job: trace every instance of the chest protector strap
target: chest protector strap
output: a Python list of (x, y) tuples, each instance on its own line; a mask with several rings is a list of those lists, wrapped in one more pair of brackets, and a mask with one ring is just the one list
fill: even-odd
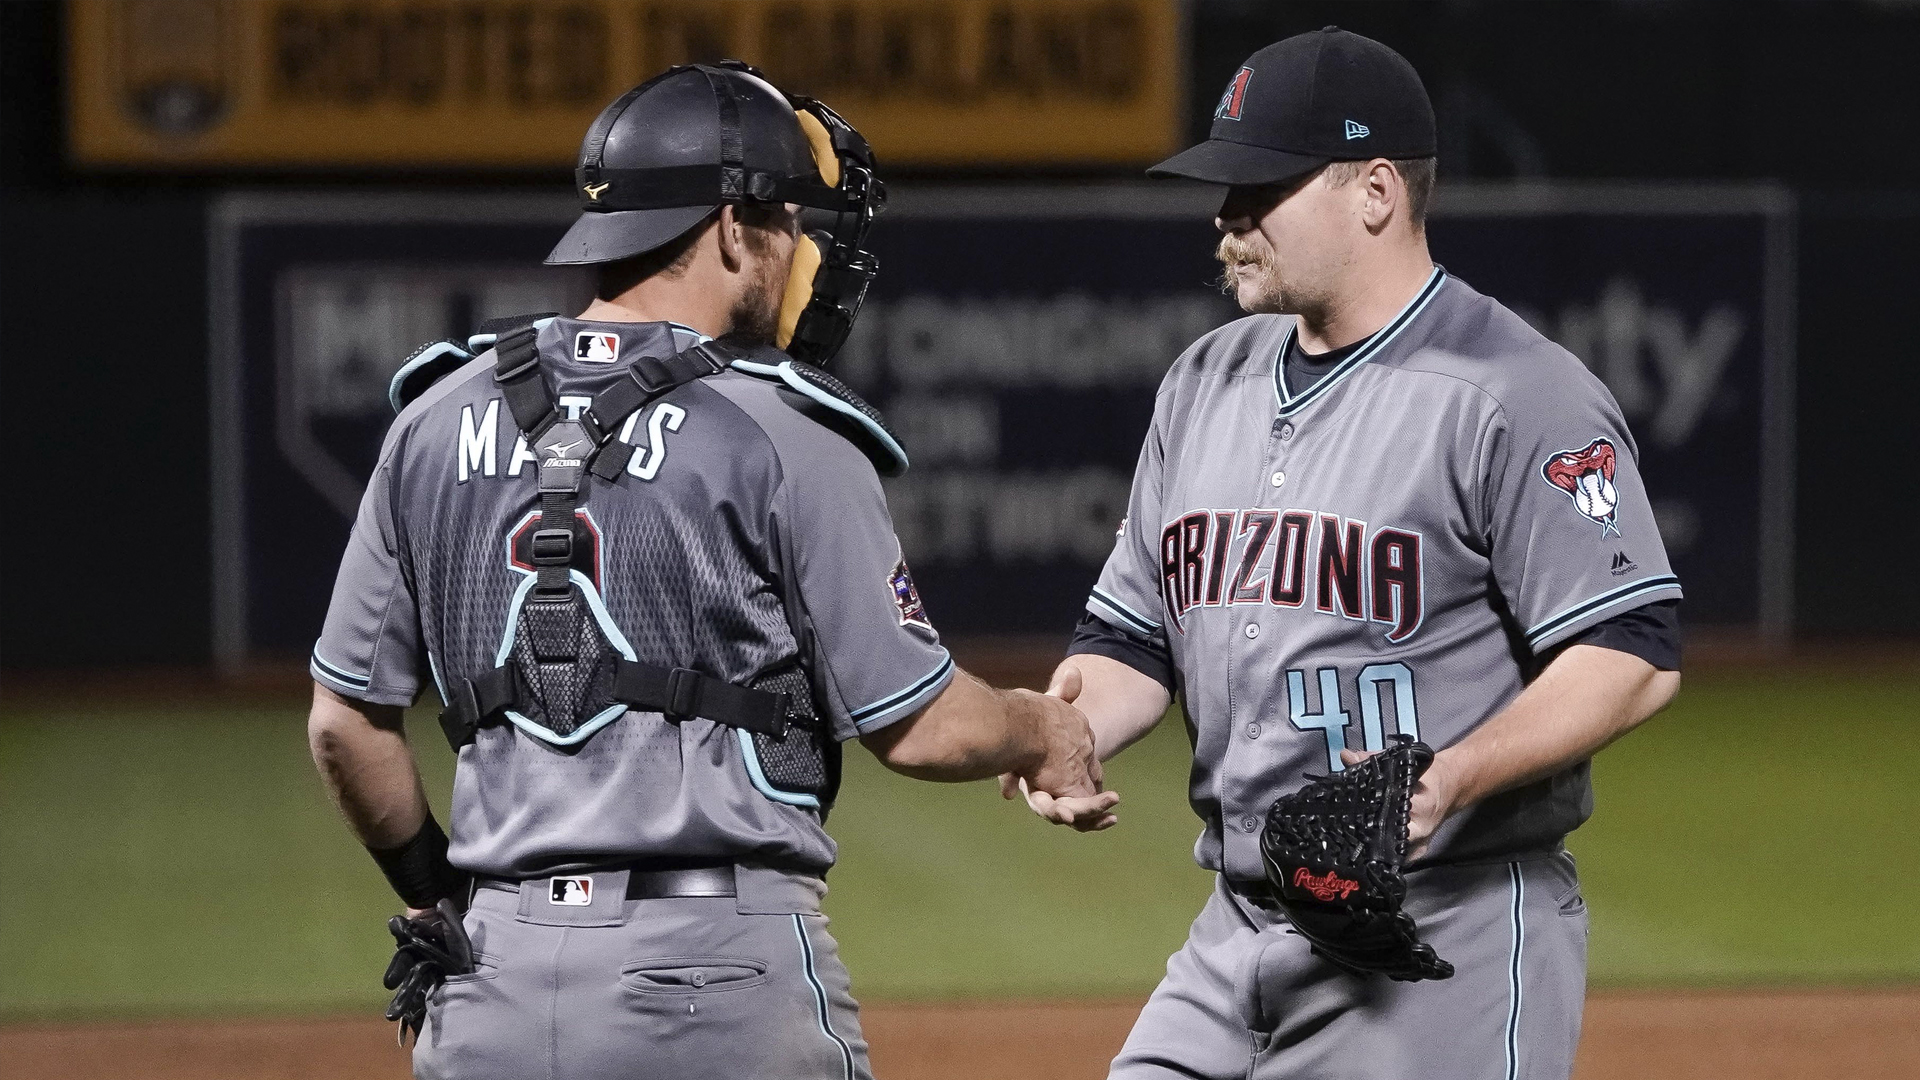
[(498, 337), (494, 379), (539, 462), (540, 519), (530, 541), (534, 575), (516, 591), (496, 666), (474, 678), (455, 678), (448, 686), (451, 702), (439, 720), (454, 750), (471, 743), (480, 728), (507, 723), (558, 747), (576, 745), (629, 709), (662, 713), (674, 722), (695, 716), (774, 739), (785, 739), (795, 706), (791, 694), (738, 686), (690, 668), (667, 668), (638, 662), (587, 577), (573, 569), (576, 512), (591, 488), (590, 476), (614, 484), (626, 467), (633, 448), (615, 437), (627, 417), (677, 387), (727, 369), (735, 357), (727, 346), (706, 341), (666, 360), (644, 356), (628, 367), (628, 377), (600, 395), (577, 419), (567, 419), (539, 365), (535, 329), (529, 325)]

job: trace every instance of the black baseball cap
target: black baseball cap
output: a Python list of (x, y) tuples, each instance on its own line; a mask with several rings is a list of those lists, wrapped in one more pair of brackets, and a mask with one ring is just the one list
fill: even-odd
[(1253, 54), (1235, 73), (1216, 107), (1208, 140), (1148, 169), (1149, 176), (1193, 179), (1221, 185), (1263, 185), (1284, 183), (1336, 160), (1401, 159), (1435, 156), (1437, 139), (1433, 109), (1417, 72), (1406, 59), (1386, 45), (1330, 25), (1321, 30), (1288, 37)]

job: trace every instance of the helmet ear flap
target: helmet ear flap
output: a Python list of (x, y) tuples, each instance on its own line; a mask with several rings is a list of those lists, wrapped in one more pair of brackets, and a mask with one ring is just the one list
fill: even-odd
[(775, 340), (776, 347), (784, 350), (790, 345), (801, 317), (813, 298), (815, 280), (823, 261), (822, 249), (812, 235), (803, 232), (797, 237), (788, 279), (780, 311)]

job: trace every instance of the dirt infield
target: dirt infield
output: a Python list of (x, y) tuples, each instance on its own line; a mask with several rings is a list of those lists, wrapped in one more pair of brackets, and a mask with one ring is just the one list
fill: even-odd
[[(1920, 988), (1810, 992), (1615, 992), (1595, 994), (1589, 1003), (1577, 1080), (1819, 1080), (1903, 1080), (1920, 1074)], [(50, 1080), (399, 1080), (407, 1076), (406, 1054), (394, 1046), (391, 1026), (367, 1018), (321, 1020), (0, 1027), (0, 1060), (9, 1062), (8, 1075)], [(1133, 1003), (1067, 1004), (1031, 1002), (983, 1005), (873, 1005), (862, 1010), (877, 1074), (887, 1080), (1098, 1079), (1138, 1008)]]

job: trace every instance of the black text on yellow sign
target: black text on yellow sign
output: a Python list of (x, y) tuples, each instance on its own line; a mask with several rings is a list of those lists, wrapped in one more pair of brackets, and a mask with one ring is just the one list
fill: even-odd
[(734, 56), (756, 63), (781, 87), (827, 100), (867, 134), (884, 162), (926, 165), (1125, 163), (1155, 159), (1177, 141), (1183, 68), (1177, 0), (128, 0), (69, 0), (70, 145), (80, 163), (144, 167), (566, 166), (595, 113), (624, 90), (672, 64)]

